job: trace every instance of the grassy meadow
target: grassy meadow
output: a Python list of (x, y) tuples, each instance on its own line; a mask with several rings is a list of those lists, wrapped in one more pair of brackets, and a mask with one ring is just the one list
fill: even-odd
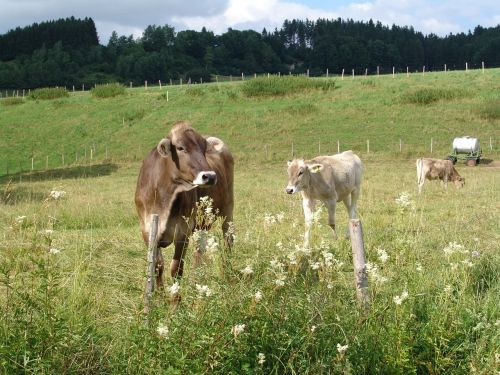
[[(31, 98), (0, 103), (0, 373), (165, 374), (231, 373), (236, 374), (496, 374), (500, 365), (500, 252), (498, 140), (500, 133), (500, 70), (486, 70), (484, 74), (476, 71), (367, 77), (285, 81), (284, 77), (231, 83), (126, 90), (109, 98), (86, 92), (50, 100)], [(146, 321), (141, 309), (147, 259), (132, 199), (142, 156), (164, 136), (174, 121), (187, 119), (202, 133), (222, 137), (235, 155), (235, 245), (231, 254), (215, 244), (207, 253), (200, 269), (191, 268), (193, 248), (189, 247), (185, 274), (180, 283), (181, 304), (174, 312), (171, 302), (171, 280), (167, 276), (165, 290), (154, 295), (155, 306)], [(356, 303), (350, 243), (342, 237), (333, 241), (324, 208), (318, 211), (310, 250), (302, 249), (303, 219), (300, 196), (285, 194), (287, 159), (294, 155), (307, 158), (337, 151), (337, 140), (341, 150), (352, 149), (363, 159), (365, 170), (358, 212), (363, 225), (371, 304), (365, 312)], [(431, 137), (434, 157), (447, 155), (454, 136), (473, 135), (482, 141), (485, 163), (473, 168), (458, 163), (457, 170), (467, 180), (464, 189), (444, 188), (437, 182), (427, 182), (421, 195), (416, 192), (415, 156), (430, 156)], [(336, 217), (339, 235), (347, 228), (347, 211), (339, 204)], [(220, 244), (223, 236), (216, 225), (209, 234)], [(170, 248), (163, 251), (167, 266), (174, 251)]]

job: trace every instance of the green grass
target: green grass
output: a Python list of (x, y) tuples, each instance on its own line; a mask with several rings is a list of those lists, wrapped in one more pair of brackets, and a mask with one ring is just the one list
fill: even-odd
[(245, 81), (243, 84), (242, 90), (243, 94), (249, 97), (257, 97), (280, 96), (303, 93), (310, 90), (320, 89), (326, 91), (335, 89), (335, 80), (312, 79), (302, 76), (291, 76), (277, 77), (275, 76), (266, 78), (262, 77)]
[[(126, 90), (126, 94), (103, 101), (81, 92), (63, 100), (0, 107), (1, 162), (9, 161), (10, 172), (0, 177), (0, 373), (60, 373), (112, 374), (164, 373), (282, 373), (491, 374), (498, 367), (500, 268), (498, 206), (498, 168), (482, 164), (473, 168), (458, 163), (458, 172), (467, 179), (463, 190), (430, 181), (419, 196), (416, 190), (414, 155), (428, 155), (428, 139), (433, 136), (438, 152), (446, 152), (454, 135), (464, 134), (498, 138), (499, 119), (480, 117), (476, 109), (495, 95), (491, 70), (483, 76), (464, 73), (373, 79), (374, 84), (363, 84), (365, 78), (343, 80), (334, 91), (313, 90), (282, 96), (248, 98), (241, 91), (241, 84), (199, 85), (204, 95), (188, 95), (193, 86)], [(166, 278), (166, 291), (154, 296), (155, 305), (145, 325), (142, 307), (147, 252), (140, 235), (133, 198), (141, 158), (180, 119), (189, 119), (201, 133), (220, 136), (235, 154), (235, 209), (236, 243), (230, 256), (220, 251), (207, 254), (202, 267), (192, 270), (193, 245), (187, 250), (186, 271), (181, 283), (182, 304), (173, 312), (168, 289), (173, 280)], [(363, 224), (366, 257), (373, 266), (369, 274), (370, 310), (365, 313), (357, 307), (349, 241), (333, 240), (324, 209), (314, 227), (311, 254), (296, 251), (302, 242), (303, 220), (300, 196), (285, 194), (286, 166), (293, 141), (296, 154), (309, 157), (336, 150), (338, 138), (342, 149), (354, 147), (366, 165), (358, 211)], [(437, 85), (450, 89), (466, 87), (470, 95), (425, 106), (400, 103), (401, 93)], [(340, 204), (336, 216), (340, 236), (347, 226), (347, 210)], [(406, 191), (415, 208), (404, 209), (395, 202)], [(196, 285), (207, 285), (214, 294), (200, 298)], [(17, 173), (15, 165), (30, 169), (33, 154), (36, 171)], [(67, 192), (57, 201), (48, 196), (53, 189)], [(230, 331), (237, 324), (247, 325), (237, 338)], [(444, 251), (452, 241), (464, 247), (450, 253)], [(323, 251), (331, 252), (335, 260), (332, 266), (326, 264)], [(163, 251), (167, 267), (174, 251), (170, 248)], [(405, 291), (409, 294), (398, 306), (393, 300)], [(166, 339), (157, 334), (159, 327), (169, 327)], [(254, 271), (248, 277), (239, 272), (249, 265)], [(220, 229), (213, 227), (211, 234), (221, 241)], [(385, 262), (378, 256), (382, 249), (390, 256)], [(365, 152), (365, 140), (370, 138), (370, 155)], [(259, 303), (253, 298), (258, 290), (264, 296)], [(345, 352), (337, 351), (337, 344), (349, 346)], [(257, 361), (259, 353), (266, 355), (262, 366)], [(403, 139), (403, 152), (399, 154), (399, 138)], [(494, 160), (496, 148), (488, 156)], [(280, 288), (275, 280), (285, 280)]]
[(54, 88), (41, 88), (31, 91), (28, 97), (34, 100), (50, 100), (67, 97), (69, 96), (69, 94), (65, 88), (62, 88), (56, 87)]
[(6, 98), (0, 101), (0, 105), (1, 104), (5, 106), (10, 106), (22, 104), (26, 101), (22, 98), (16, 97), (8, 97), (10, 98)]
[(122, 85), (118, 83), (112, 83), (114, 84), (102, 85), (98, 85), (94, 86), (91, 90), (91, 93), (94, 97), (99, 98), (110, 98), (125, 94), (125, 87)]

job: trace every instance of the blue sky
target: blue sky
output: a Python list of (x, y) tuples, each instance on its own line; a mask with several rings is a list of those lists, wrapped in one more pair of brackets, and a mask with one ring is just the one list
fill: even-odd
[(160, 25), (169, 24), (178, 30), (189, 29), (199, 30), (204, 26), (218, 34), (225, 32), (229, 27), (236, 29), (253, 29), (260, 32), (264, 27), (269, 30), (280, 27), (285, 19), (349, 18), (366, 21), (370, 19), (381, 22), (386, 25), (412, 26), (425, 34), (433, 33), (442, 36), (452, 33), (466, 32), (478, 25), (487, 27), (500, 25), (500, 0), (479, 0), (474, 2), (463, 0), (362, 0), (358, 1), (280, 0), (119, 0), (0, 0), (0, 34), (18, 26), (25, 26), (37, 22), (72, 16), (79, 17), (92, 17), (96, 23), (101, 43), (106, 44), (112, 31), (117, 31), (119, 35), (133, 35), (138, 38), (148, 25)]

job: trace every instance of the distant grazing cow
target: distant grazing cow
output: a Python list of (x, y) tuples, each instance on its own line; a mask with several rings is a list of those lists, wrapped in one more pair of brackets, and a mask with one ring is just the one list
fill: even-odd
[[(144, 160), (139, 174), (135, 196), (135, 202), (140, 221), (143, 238), (147, 245), (149, 238), (151, 214), (159, 214), (158, 246), (165, 247), (174, 242), (175, 249), (170, 268), (171, 277), (182, 277), (185, 250), (189, 237), (196, 225), (196, 203), (200, 197), (207, 196), (213, 199), (213, 212), (223, 217), (223, 230), (229, 247), (232, 243), (232, 234), (226, 235), (233, 213), (233, 159), (231, 153), (220, 139), (213, 137), (204, 137), (199, 134), (186, 122), (175, 123), (168, 135), (158, 143), (157, 147), (151, 150)], [(157, 265), (158, 272), (157, 285), (162, 287), (163, 259), (161, 253)]]
[(425, 180), (425, 179), (432, 180), (442, 180), (447, 188), (447, 182), (450, 181), (454, 182), (456, 187), (459, 188), (463, 187), (465, 183), (465, 179), (459, 175), (450, 160), (446, 160), (427, 158), (420, 158), (416, 160), (417, 174), (417, 180), (419, 189), (419, 193), (421, 193)]
[(328, 222), (336, 238), (335, 223), (335, 210), (337, 202), (343, 201), (348, 211), (350, 219), (355, 218), (356, 214), (357, 201), (359, 197), (362, 172), (362, 163), (358, 156), (351, 151), (347, 151), (333, 156), (319, 156), (307, 161), (294, 159), (288, 162), (288, 185), (285, 190), (289, 194), (301, 192), (303, 200), (303, 207), (305, 218), (305, 224), (304, 247), (309, 247), (311, 226), (313, 221), (316, 200), (320, 200), (327, 206), (329, 218)]

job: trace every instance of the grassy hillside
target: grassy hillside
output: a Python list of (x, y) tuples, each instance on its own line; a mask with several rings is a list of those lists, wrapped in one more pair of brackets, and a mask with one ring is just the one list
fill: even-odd
[[(320, 152), (336, 152), (339, 141), (341, 150), (352, 149), (359, 152), (366, 151), (366, 141), (370, 140), (370, 151), (400, 158), (410, 155), (429, 154), (432, 137), (434, 155), (444, 156), (448, 153), (454, 136), (469, 135), (479, 137), (487, 153), (491, 136), (494, 142), (494, 152), (498, 151), (498, 141), (500, 125), (500, 69), (491, 69), (483, 74), (479, 71), (418, 74), (376, 77), (332, 78), (327, 81), (335, 84), (335, 88), (326, 90), (297, 85), (285, 85), (286, 95), (255, 96), (246, 88), (253, 82), (199, 85), (127, 90), (125, 95), (102, 99), (85, 92), (72, 94), (67, 98), (52, 100), (26, 100), (20, 104), (7, 105), (6, 100), (0, 100), (0, 175), (31, 169), (31, 158), (34, 157), (34, 169), (44, 169), (48, 160), (49, 168), (62, 165), (62, 155), (66, 164), (90, 158), (90, 148), (94, 159), (102, 160), (108, 154), (109, 158), (119, 161), (140, 159), (166, 133), (173, 122), (184, 119), (188, 120), (203, 133), (216, 134), (226, 141), (241, 160), (263, 160), (267, 151), (268, 158), (279, 161), (290, 157), (293, 143), (295, 155), (312, 156)], [(278, 87), (289, 77), (273, 80)], [(325, 78), (310, 80), (325, 82)], [(403, 153), (399, 154), (400, 139)]]
[[(165, 374), (209, 373), (232, 374), (286, 373), (315, 374), (492, 374), (498, 369), (500, 320), (499, 171), (494, 162), (474, 168), (456, 165), (467, 184), (461, 190), (430, 182), (418, 196), (413, 156), (428, 154), (431, 136), (437, 141), (436, 155), (446, 154), (454, 135), (477, 135), (488, 149), (488, 138), (498, 139), (500, 124), (496, 113), (500, 71), (490, 70), (483, 75), (475, 72), (336, 80), (334, 89), (323, 83), (287, 94), (247, 96), (245, 90), (267, 91), (263, 88), (230, 84), (168, 88), (170, 101), (166, 101), (166, 89), (128, 90), (125, 95), (100, 100), (87, 93), (71, 94), (68, 98), (0, 106), (2, 163), (10, 162), (10, 175), (0, 177), (0, 373)], [(202, 268), (192, 270), (192, 243), (188, 249), (186, 272), (180, 284), (182, 301), (175, 312), (170, 304), (172, 279), (166, 278), (166, 290), (155, 295), (155, 306), (146, 324), (142, 312), (142, 294), (145, 281), (146, 249), (141, 239), (133, 199), (140, 157), (166, 133), (173, 120), (188, 119), (202, 132), (223, 138), (235, 155), (235, 247), (229, 256), (221, 247), (207, 253)], [(313, 156), (320, 152), (336, 151), (338, 138), (342, 147), (359, 150), (365, 165), (359, 209), (362, 222), (369, 273), (370, 310), (363, 312), (356, 304), (350, 243), (342, 238), (333, 241), (324, 208), (319, 207), (310, 252), (302, 250), (303, 217), (300, 197), (285, 195), (286, 176), (285, 159), (290, 158), (292, 141), (297, 155)], [(97, 163), (87, 162), (53, 169), (50, 163), (64, 155), (67, 162), (94, 144)], [(40, 171), (12, 175), (19, 160), (31, 169), (31, 146)], [(339, 204), (336, 221), (341, 235), (347, 225), (347, 211)], [(209, 233), (220, 245), (222, 234), (216, 225)], [(167, 265), (174, 252), (169, 248), (163, 251)], [(50, 197), (51, 191), (65, 191), (61, 198)], [(241, 333), (234, 334), (234, 326), (245, 324)], [(484, 155), (495, 160), (497, 149)], [(366, 139), (370, 139), (370, 155), (366, 154)], [(399, 154), (399, 138), (403, 139), (403, 152)], [(428, 105), (411, 103), (432, 100)], [(249, 266), (251, 275), (240, 272)], [(49, 171), (44, 169), (49, 154)], [(109, 160), (103, 160), (107, 146)]]

